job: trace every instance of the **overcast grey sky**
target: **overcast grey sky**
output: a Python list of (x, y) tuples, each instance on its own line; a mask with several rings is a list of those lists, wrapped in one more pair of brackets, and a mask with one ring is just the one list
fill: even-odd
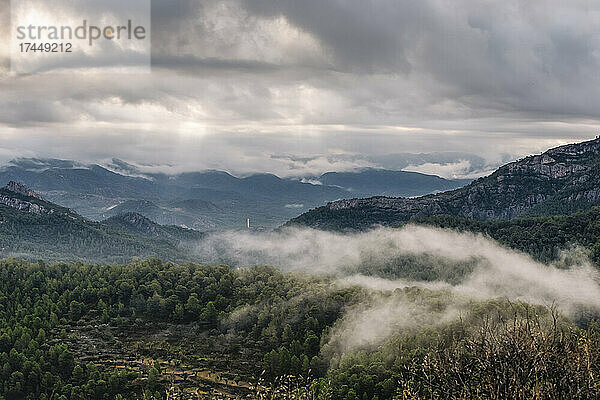
[[(152, 74), (114, 75), (79, 69), (71, 74), (40, 74), (11, 76), (7, 68), (7, 40), (2, 40), (3, 69), (0, 73), (0, 162), (17, 157), (55, 157), (99, 162), (114, 157), (156, 169), (176, 171), (216, 168), (238, 173), (264, 171), (284, 175), (304, 175), (369, 166), (394, 167), (390, 154), (452, 151), (479, 155), (490, 165), (568, 142), (590, 139), (600, 133), (600, 1), (364, 0), (236, 0), (214, 1), (188, 0), (152, 0)], [(477, 173), (486, 166), (473, 168), (466, 156), (459, 155), (442, 165), (432, 162), (409, 168), (451, 176)], [(9, 36), (10, 16), (7, 0), (1, 0), (1, 34)]]

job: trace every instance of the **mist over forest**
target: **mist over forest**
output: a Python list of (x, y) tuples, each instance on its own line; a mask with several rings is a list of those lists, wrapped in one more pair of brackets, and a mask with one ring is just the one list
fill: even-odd
[[(399, 229), (380, 228), (364, 232), (349, 234), (319, 231), (313, 229), (287, 228), (274, 232), (263, 233), (235, 232), (216, 233), (201, 241), (196, 248), (199, 260), (207, 264), (224, 264), (239, 268), (268, 265), (296, 273), (315, 274), (330, 277), (334, 285), (351, 286), (355, 285), (379, 292), (387, 292), (411, 287), (442, 291), (462, 299), (475, 299), (479, 300), (500, 299), (556, 308), (574, 319), (584, 311), (600, 312), (600, 274), (582, 250), (577, 248), (564, 249), (559, 259), (552, 263), (545, 264), (534, 260), (530, 255), (501, 246), (492, 239), (483, 235), (415, 225), (409, 225)], [(374, 330), (389, 329), (390, 320), (398, 319), (407, 310), (393, 302), (387, 304), (379, 301), (370, 309), (360, 310), (363, 317), (368, 318), (371, 311), (374, 319), (368, 325)], [(412, 322), (417, 327), (427, 327), (427, 320), (442, 321), (447, 319), (424, 308), (401, 317), (418, 322), (422, 318), (424, 323)]]
[[(359, 399), (363, 398), (396, 399), (403, 390), (413, 398), (444, 398), (449, 389), (458, 398), (472, 398), (483, 391), (491, 398), (513, 398), (515, 391), (525, 390), (528, 395), (547, 394), (585, 399), (595, 372), (600, 334), (594, 323), (600, 314), (600, 288), (598, 270), (585, 247), (571, 246), (560, 250), (552, 262), (543, 263), (530, 254), (501, 245), (487, 235), (421, 225), (409, 224), (399, 229), (379, 228), (362, 232), (340, 233), (294, 227), (267, 232), (233, 231), (214, 233), (188, 244), (201, 264), (189, 263), (175, 264), (153, 259), (121, 265), (55, 264), (33, 263), (11, 259), (0, 262), (5, 316), (22, 303), (24, 318), (13, 329), (6, 324), (0, 343), (12, 353), (4, 353), (11, 382), (5, 389), (9, 397), (27, 391), (43, 393), (51, 382), (73, 398), (95, 398), (93, 392), (108, 393), (116, 398), (163, 398), (166, 389), (184, 397), (191, 392), (228, 398)], [(31, 384), (40, 370), (46, 370), (43, 381)], [(495, 378), (499, 369), (506, 370), (507, 380)], [(21, 357), (14, 365), (8, 357)], [(540, 379), (550, 386), (540, 389)]]

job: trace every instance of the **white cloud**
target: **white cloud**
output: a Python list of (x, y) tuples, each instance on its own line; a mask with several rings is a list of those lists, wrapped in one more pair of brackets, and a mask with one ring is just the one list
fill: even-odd
[(287, 204), (286, 203), (285, 208), (298, 209), (304, 208), (304, 205), (302, 204), (295, 203), (291, 204)]

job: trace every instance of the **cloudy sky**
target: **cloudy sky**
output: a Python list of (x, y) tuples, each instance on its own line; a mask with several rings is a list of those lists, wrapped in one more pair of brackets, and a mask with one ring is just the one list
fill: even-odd
[[(565, 143), (592, 138), (600, 133), (600, 1), (365, 0), (152, 0), (152, 73), (116, 74), (73, 66), (71, 73), (11, 74), (9, 69), (10, 13), (7, 0), (0, 0), (2, 70), (0, 74), (0, 162), (17, 157), (53, 157), (102, 162), (115, 157), (152, 169), (176, 171), (216, 168), (240, 174), (259, 171), (291, 176), (368, 167), (405, 168), (451, 176), (477, 175), (504, 161)], [(409, 153), (434, 153), (417, 158)]]

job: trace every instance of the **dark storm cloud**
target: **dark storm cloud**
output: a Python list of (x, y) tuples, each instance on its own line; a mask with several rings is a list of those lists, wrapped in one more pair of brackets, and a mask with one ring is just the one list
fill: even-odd
[[(600, 2), (576, 1), (358, 0), (153, 0), (152, 5), (152, 74), (114, 76), (86, 70), (70, 75), (0, 76), (0, 158), (17, 153), (82, 159), (88, 161), (116, 158), (181, 170), (219, 168), (237, 172), (268, 171), (285, 175), (318, 174), (330, 169), (348, 169), (372, 166), (395, 168), (421, 163), (428, 172), (473, 174), (505, 160), (559, 144), (596, 136), (600, 123)], [(412, 158), (405, 153), (435, 153), (431, 156)], [(1, 7), (0, 18), (7, 19), (7, 7)], [(7, 59), (6, 47), (0, 47), (0, 58)], [(448, 156), (447, 151), (460, 152), (461, 157)], [(8, 35), (5, 23), (0, 33)]]
[(326, 50), (337, 56), (337, 67), (343, 70), (366, 73), (377, 72), (413, 74), (421, 80), (421, 95), (454, 99), (475, 110), (482, 106), (500, 110), (598, 116), (597, 103), (600, 99), (598, 66), (600, 59), (600, 3), (588, 1), (447, 1), (421, 0), (365, 1), (361, 0), (335, 1), (254, 0), (241, 2), (249, 11), (268, 17), (284, 16), (287, 20), (318, 38)]
[(292, 0), (258, 0), (242, 2), (244, 6), (250, 11), (266, 17), (283, 16), (293, 24), (313, 34), (319, 38), (324, 47), (324, 51), (333, 53), (338, 59), (337, 67), (350, 71), (381, 72), (397, 73), (410, 71), (411, 65), (406, 54), (409, 49), (409, 43), (418, 39), (419, 32), (411, 29), (416, 23), (425, 28), (428, 19), (427, 14), (431, 11), (427, 2), (384, 0), (375, 2), (362, 0), (334, 1), (307, 0), (300, 2)]

